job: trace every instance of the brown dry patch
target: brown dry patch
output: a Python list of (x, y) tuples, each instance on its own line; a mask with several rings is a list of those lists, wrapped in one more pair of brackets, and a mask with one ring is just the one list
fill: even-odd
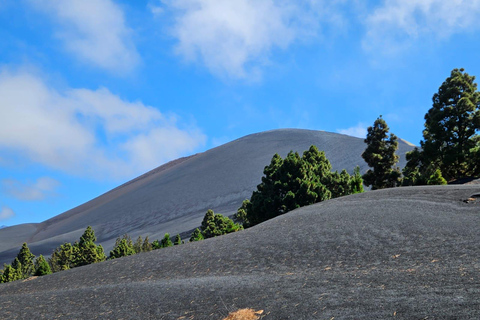
[(240, 309), (240, 310), (233, 312), (232, 312), (225, 318), (222, 320), (256, 320), (260, 319), (260, 316), (263, 312), (263, 310), (255, 311), (252, 309)]
[(28, 278), (23, 280), (22, 282), (30, 281), (35, 279), (39, 277), (37, 276), (32, 276)]

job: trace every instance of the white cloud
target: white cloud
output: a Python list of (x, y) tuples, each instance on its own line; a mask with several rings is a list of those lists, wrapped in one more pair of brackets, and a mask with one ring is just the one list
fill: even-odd
[(38, 9), (46, 12), (53, 17), (57, 24), (56, 36), (63, 41), (66, 49), (83, 61), (116, 73), (128, 72), (138, 64), (139, 56), (132, 40), (132, 32), (125, 24), (123, 12), (119, 6), (110, 0), (28, 0)]
[(356, 125), (356, 126), (345, 129), (337, 129), (337, 131), (338, 133), (347, 135), (360, 138), (365, 138), (367, 134), (367, 127), (365, 124), (361, 123), (360, 123)]
[[(295, 41), (317, 34), (320, 22), (334, 23), (338, 25), (345, 22), (340, 16), (332, 13), (332, 4), (325, 4), (329, 1), (305, 0), (295, 2), (283, 0), (238, 0), (234, 1), (214, 0), (162, 0), (163, 4), (173, 12), (175, 21), (172, 30), (173, 36), (179, 40), (175, 51), (189, 61), (198, 61), (206, 65), (209, 70), (217, 75), (235, 78), (258, 77), (261, 72), (261, 67), (269, 63), (269, 56), (274, 49), (285, 49)], [(154, 7), (158, 13), (159, 7)]]
[(478, 17), (480, 13), (480, 0), (451, 0), (447, 1), (441, 0), (384, 0), (383, 5), (374, 10), (366, 19), (367, 33), (363, 43), (365, 49), (373, 51), (380, 51), (384, 53), (394, 53), (412, 45), (415, 41), (423, 38), (432, 36), (436, 39), (447, 38), (456, 33), (477, 30), (480, 25), (478, 22)]
[(138, 102), (126, 102), (103, 87), (97, 90), (77, 89), (68, 89), (61, 92), (51, 88), (39, 77), (29, 72), (16, 72), (2, 71), (0, 75), (0, 149), (2, 158), (20, 154), (27, 157), (34, 162), (67, 172), (101, 179), (109, 177), (122, 178), (143, 172), (182, 155), (204, 144), (206, 139), (197, 127), (180, 128), (174, 116), (167, 117), (158, 110)]
[(1, 182), (2, 190), (7, 194), (19, 200), (31, 201), (35, 201), (42, 200), (48, 197), (54, 196), (56, 195), (55, 190), (60, 184), (57, 180), (47, 177), (42, 177), (33, 182), (23, 183), (17, 180), (11, 179), (3, 179)]
[(5, 206), (3, 206), (0, 212), (0, 220), (5, 220), (10, 218), (14, 216), (16, 216), (15, 215), (14, 211), (10, 208)]

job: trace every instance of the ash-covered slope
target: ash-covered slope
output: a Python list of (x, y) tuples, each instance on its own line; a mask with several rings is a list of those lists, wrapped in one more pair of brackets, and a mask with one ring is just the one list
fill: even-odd
[[(93, 227), (100, 242), (109, 251), (116, 237), (128, 233), (133, 237), (149, 235), (151, 240), (162, 237), (165, 233), (176, 234), (198, 227), (207, 209), (212, 209), (216, 212), (229, 215), (233, 214), (244, 199), (249, 198), (252, 192), (260, 182), (264, 167), (269, 163), (274, 152), (284, 156), (291, 150), (301, 152), (308, 149), (312, 143), (325, 152), (335, 171), (345, 169), (351, 172), (357, 164), (364, 172), (367, 167), (361, 156), (366, 146), (362, 139), (334, 133), (319, 131), (292, 129), (281, 129), (249, 135), (200, 154), (170, 162), (84, 204), (39, 224), (20, 225), (0, 230), (0, 262), (9, 262), (17, 253), (22, 243), (26, 241), (34, 254), (49, 255), (55, 247), (66, 241), (72, 242), (78, 239), (89, 224)], [(400, 140), (398, 153), (401, 157), (400, 168), (405, 164), (405, 153), (413, 147)]]
[(70, 270), (24, 282), (16, 282), (0, 285), (0, 318), (5, 319), (173, 319), (222, 319), (230, 311), (240, 308), (264, 309), (265, 319), (407, 319), (480, 319), (480, 291), (477, 284), (480, 274), (480, 199), (469, 203), (461, 201), (475, 194), (480, 198), (480, 188), (476, 186), (433, 186), (388, 189), (338, 198), (296, 210), (241, 232), (203, 241), (155, 251)]

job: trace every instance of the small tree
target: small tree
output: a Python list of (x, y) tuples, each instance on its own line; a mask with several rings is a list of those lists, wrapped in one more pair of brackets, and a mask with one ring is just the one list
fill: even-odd
[(169, 233), (166, 233), (160, 243), (160, 247), (163, 248), (169, 247), (173, 246), (173, 244), (170, 238), (170, 237)]
[(249, 209), (248, 209), (251, 204), (249, 199), (247, 199), (242, 202), (242, 205), (237, 211), (234, 215), (233, 219), (235, 223), (237, 223), (246, 226), (250, 225), (249, 221), (248, 220), (247, 213)]
[(95, 243), (96, 239), (94, 231), (91, 226), (88, 226), (83, 235), (82, 235), (78, 244), (78, 253), (76, 257), (75, 264), (77, 266), (81, 266), (99, 262), (103, 261), (106, 259), (102, 245), (96, 245)]
[(149, 237), (147, 236), (146, 236), (142, 245), (142, 250), (143, 252), (147, 252), (152, 250), (152, 245), (149, 241)]
[(110, 250), (109, 259), (113, 259), (122, 257), (136, 254), (136, 252), (131, 241), (127, 235), (124, 235), (123, 238), (117, 238), (114, 248), (113, 248), (111, 252)]
[(6, 264), (4, 266), (3, 272), (0, 277), (0, 283), (5, 283), (15, 281), (21, 279), (21, 278), (17, 270), (10, 265)]
[(240, 225), (235, 224), (231, 219), (220, 214), (214, 214), (213, 210), (208, 210), (202, 222), (201, 229), (202, 234), (205, 239), (226, 234), (237, 231), (243, 229)]
[(35, 264), (35, 270), (34, 275), (37, 276), (41, 276), (49, 274), (53, 273), (52, 272), (50, 266), (42, 255), (41, 255), (36, 259)]
[(22, 247), (19, 252), (17, 256), (18, 259), (22, 266), (20, 271), (22, 276), (22, 278), (27, 278), (31, 276), (33, 274), (34, 270), (34, 262), (33, 262), (35, 257), (30, 251), (27, 245), (27, 243), (23, 243)]
[(70, 269), (76, 267), (75, 263), (76, 257), (78, 253), (78, 244), (73, 245), (70, 243), (65, 243), (57, 248), (55, 250), (52, 255), (49, 259), (49, 263), (53, 272), (57, 272)]
[(22, 265), (17, 256), (12, 263), (11, 265), (14, 270), (16, 270), (17, 275), (17, 279), (23, 279), (25, 278), (22, 269), (23, 271)]
[(363, 176), (363, 180), (367, 186), (372, 186), (372, 190), (398, 186), (400, 182), (401, 173), (398, 167), (394, 167), (399, 158), (395, 153), (398, 148), (398, 144), (397, 137), (393, 134), (388, 135), (389, 130), (388, 126), (381, 116), (376, 119), (373, 126), (369, 127), (366, 139), (364, 141), (367, 145), (367, 149), (363, 152), (362, 157), (373, 170), (369, 169)]
[(441, 172), (440, 169), (436, 169), (427, 181), (427, 184), (430, 185), (446, 185), (447, 183), (447, 182), (443, 177)]
[(192, 234), (189, 241), (191, 242), (196, 241), (204, 240), (203, 234), (201, 232), (197, 227)]
[(181, 239), (180, 234), (177, 234), (174, 239), (174, 245), (180, 245), (182, 244), (182, 240)]
[(139, 236), (136, 241), (133, 247), (135, 251), (135, 253), (139, 253), (142, 252), (143, 240), (141, 236)]
[(161, 245), (159, 240), (154, 240), (152, 243), (152, 250), (156, 250), (161, 248)]

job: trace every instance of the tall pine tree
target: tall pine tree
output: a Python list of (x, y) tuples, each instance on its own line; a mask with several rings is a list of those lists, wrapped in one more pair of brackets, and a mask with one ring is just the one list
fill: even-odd
[[(480, 129), (480, 94), (477, 90), (477, 85), (474, 81), (476, 77), (468, 75), (463, 69), (453, 69), (449, 77), (443, 82), (438, 91), (433, 97), (433, 105), (425, 115), (425, 127), (421, 143), (422, 149), (423, 163), (433, 165), (432, 171), (439, 168), (443, 176), (448, 180), (479, 174), (480, 167), (478, 165), (480, 161), (479, 138), (477, 134)], [(420, 171), (426, 171), (424, 166)]]
[(368, 186), (372, 186), (372, 190), (399, 186), (401, 175), (399, 168), (395, 166), (399, 159), (399, 157), (395, 154), (398, 147), (397, 137), (393, 134), (388, 135), (390, 129), (384, 119), (381, 116), (375, 120), (374, 125), (368, 128), (368, 132), (365, 140), (364, 141), (367, 145), (366, 150), (362, 153), (362, 157), (366, 162), (370, 168), (363, 176), (364, 183)]

